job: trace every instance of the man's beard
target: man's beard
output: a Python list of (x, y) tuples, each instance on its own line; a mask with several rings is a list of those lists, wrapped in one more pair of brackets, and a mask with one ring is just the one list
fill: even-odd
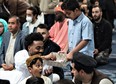
[(64, 20), (62, 16), (57, 16), (56, 18), (55, 16), (55, 21), (58, 22), (63, 22), (63, 20)]
[(93, 18), (95, 22), (96, 21), (100, 20), (101, 17), (100, 16), (96, 18)]
[(78, 75), (77, 75), (74, 80), (75, 82), (75, 84), (79, 82), (76, 81), (82, 81), (82, 77), (81, 77)]

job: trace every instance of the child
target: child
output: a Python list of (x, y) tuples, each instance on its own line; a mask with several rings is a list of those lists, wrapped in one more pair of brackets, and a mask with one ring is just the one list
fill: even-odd
[(27, 79), (31, 77), (38, 77), (43, 78), (44, 82), (44, 84), (52, 84), (51, 80), (47, 77), (42, 75), (43, 64), (43, 60), (37, 56), (31, 56), (26, 60), (26, 64), (30, 73), (32, 76), (30, 76), (26, 78), (22, 81), (21, 82), (20, 84), (25, 84)]

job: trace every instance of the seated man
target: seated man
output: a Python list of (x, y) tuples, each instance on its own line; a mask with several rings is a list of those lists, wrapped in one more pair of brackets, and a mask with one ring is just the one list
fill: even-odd
[[(22, 31), (24, 31), (27, 36), (28, 34), (33, 33), (36, 30), (37, 27), (40, 23), (44, 23), (43, 19), (44, 20), (44, 17), (43, 16), (41, 16), (41, 12), (40, 9), (38, 7), (29, 7), (29, 8), (27, 8), (27, 10), (26, 10), (26, 20), (27, 22), (26, 22), (23, 25)], [(40, 17), (39, 16), (40, 16)], [(38, 17), (39, 17), (39, 18)]]
[(68, 46), (68, 19), (67, 19), (65, 14), (63, 10), (62, 11), (61, 6), (62, 2), (60, 3), (56, 6), (54, 10), (55, 12), (55, 24), (50, 28), (49, 32), (50, 38), (53, 42), (57, 43), (60, 47), (62, 52), (66, 52), (67, 54)]
[(102, 17), (102, 11), (100, 7), (98, 6), (94, 6), (92, 9), (92, 15), (93, 19), (94, 23), (93, 21), (94, 27), (94, 40), (95, 44), (94, 57), (99, 65), (103, 64), (107, 64), (108, 63), (108, 59), (112, 49), (111, 50), (112, 36), (112, 28), (110, 23)]
[[(51, 53), (52, 52), (56, 52), (60, 51), (60, 49), (59, 45), (56, 44), (56, 43), (49, 39), (49, 34), (47, 25), (43, 24), (39, 24), (41, 25), (38, 25), (36, 32), (41, 33), (44, 38), (44, 48), (43, 55), (47, 55)], [(57, 67), (53, 67), (53, 73), (55, 73), (59, 75), (62, 80), (64, 77), (64, 73), (62, 68)]]
[(3, 62), (4, 63), (0, 64), (1, 67), (2, 65), (3, 70), (10, 70), (14, 69), (14, 63), (15, 59), (14, 61), (14, 55), (19, 51), (23, 49), (24, 49), (24, 41), (25, 35), (20, 29), (21, 24), (20, 26), (20, 21), (19, 17), (15, 16), (11, 16), (10, 18), (9, 16), (8, 25), (8, 29), (9, 31), (4, 33), (3, 35), (3, 39), (2, 44), (0, 48), (0, 57)]
[(83, 54), (84, 53), (82, 53), (77, 52), (73, 54), (72, 65), (71, 63), (72, 67), (72, 71), (71, 72), (73, 73), (74, 77), (74, 82), (77, 84), (114, 84), (112, 80), (108, 77), (102, 73), (96, 70), (95, 68), (97, 63), (91, 56)]

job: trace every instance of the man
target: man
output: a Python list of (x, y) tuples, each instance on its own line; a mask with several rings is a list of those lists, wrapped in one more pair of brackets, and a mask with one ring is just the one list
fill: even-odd
[(51, 40), (59, 45), (61, 49), (61, 51), (67, 53), (68, 47), (68, 18), (67, 20), (64, 12), (61, 8), (61, 6), (62, 2), (60, 3), (54, 8), (55, 14), (55, 23), (51, 28), (49, 31), (50, 38)]
[(38, 15), (41, 15), (41, 13), (40, 9), (37, 7), (29, 7), (28, 9), (27, 7), (26, 14), (26, 19), (27, 23), (26, 21), (23, 25), (22, 31), (24, 31), (26, 35), (27, 35), (35, 31), (37, 27), (40, 23), (44, 23), (43, 19), (44, 20), (45, 19), (41, 16), (41, 19), (40, 17), (38, 18), (37, 19)]
[[(0, 71), (0, 79), (5, 79), (9, 80), (11, 84), (17, 84), (25, 78), (29, 76), (30, 76), (30, 74), (25, 63), (26, 63), (26, 59), (28, 59), (30, 55), (31, 56), (35, 55), (43, 59), (55, 59), (51, 57), (55, 57), (51, 55), (50, 54), (46, 56), (41, 56), (41, 54), (43, 51), (43, 38), (41, 34), (37, 33), (32, 33), (28, 35), (25, 37), (25, 49), (23, 50), (18, 51), (15, 55), (15, 69), (11, 71)], [(12, 74), (12, 78), (11, 76)]]
[(93, 28), (92, 24), (88, 17), (83, 14), (85, 13), (81, 12), (80, 6), (77, 0), (65, 0), (62, 5), (61, 7), (65, 12), (66, 16), (70, 18), (71, 19), (73, 20), (69, 20), (68, 36), (69, 36), (68, 38), (69, 42), (68, 40), (69, 45), (68, 46), (69, 52), (67, 56), (67, 59), (72, 59), (73, 53), (77, 52), (81, 52), (90, 56), (93, 56), (94, 47)]
[(4, 64), (1, 65), (4, 70), (12, 70), (14, 67), (13, 68), (14, 64), (14, 57), (15, 53), (19, 51), (20, 50), (24, 49), (24, 39), (25, 35), (24, 34), (20, 29), (20, 22), (19, 17), (15, 16), (11, 16), (8, 21), (8, 29), (9, 31), (5, 33), (4, 32), (3, 39), (3, 40), (0, 51), (0, 57), (2, 58), (3, 57), (2, 61), (4, 61), (2, 63)]
[(52, 55), (50, 54), (45, 56), (41, 56), (43, 52), (44, 47), (43, 49), (44, 42), (43, 44), (43, 38), (41, 34), (39, 33), (32, 33), (28, 35), (27, 35), (25, 39), (25, 49), (20, 51), (16, 53), (15, 58), (15, 65), (16, 69), (17, 69), (22, 72), (23, 72), (24, 76), (25, 77), (29, 76), (29, 74), (25, 65), (24, 65), (26, 61), (27, 58), (29, 58), (29, 56), (38, 55), (36, 56), (43, 58), (41, 59), (46, 59), (47, 60), (52, 59)]
[(36, 32), (40, 33), (40, 35), (41, 33), (44, 38), (44, 48), (43, 55), (46, 55), (51, 53), (52, 52), (56, 52), (60, 51), (60, 47), (55, 43), (51, 40), (49, 38), (49, 34), (47, 25), (43, 24), (41, 24), (37, 26), (37, 28)]
[(110, 81), (112, 80), (105, 75), (95, 69), (97, 62), (90, 56), (77, 52), (75, 54), (74, 52), (72, 63), (72, 72), (74, 76), (74, 82), (77, 84), (114, 84), (113, 81)]
[(92, 15), (93, 19), (94, 23), (93, 21), (94, 27), (94, 40), (95, 44), (94, 57), (98, 63), (99, 64), (107, 64), (108, 62), (109, 54), (111, 53), (111, 49), (112, 37), (112, 27), (110, 23), (106, 20), (103, 18), (102, 17), (102, 11), (100, 7), (98, 6), (94, 6), (92, 9)]
[[(49, 34), (47, 25), (43, 24), (39, 24), (41, 25), (38, 25), (36, 32), (41, 33), (44, 38), (44, 48), (43, 55), (47, 55), (51, 53), (52, 52), (56, 52), (60, 51), (60, 47), (55, 43), (51, 40), (49, 38)], [(55, 73), (59, 75), (62, 80), (64, 77), (64, 73), (62, 69), (62, 68), (57, 67), (53, 67), (53, 73)]]

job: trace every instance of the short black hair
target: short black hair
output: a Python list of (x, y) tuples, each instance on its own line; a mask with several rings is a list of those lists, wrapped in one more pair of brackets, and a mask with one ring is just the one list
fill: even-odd
[(28, 46), (32, 44), (34, 40), (35, 41), (43, 41), (44, 38), (43, 37), (40, 33), (34, 33), (36, 32), (32, 33), (26, 36), (25, 39), (24, 46), (25, 44), (25, 48), (28, 52)]
[(0, 79), (0, 84), (10, 84), (9, 80), (6, 80)]
[(80, 6), (78, 0), (65, 0), (61, 6), (62, 9), (65, 10), (69, 10), (73, 11), (77, 8), (80, 9)]
[(42, 78), (38, 77), (31, 77), (27, 79), (26, 84), (44, 84), (44, 80)]
[(53, 84), (75, 84), (71, 81), (73, 80), (66, 79), (62, 79), (57, 81)]
[(9, 19), (14, 18), (16, 19), (17, 24), (20, 24), (20, 18), (19, 17), (15, 15), (11, 15), (9, 18)]
[(92, 9), (98, 7), (102, 13), (102, 8), (99, 6), (94, 5), (93, 4)]
[(35, 6), (31, 6), (27, 8), (27, 10), (31, 10), (34, 16), (35, 15), (38, 16), (36, 15), (41, 15), (41, 12), (39, 7)]
[(44, 29), (48, 30), (48, 26), (45, 24), (40, 24), (36, 27), (38, 28), (39, 26), (40, 29)]

